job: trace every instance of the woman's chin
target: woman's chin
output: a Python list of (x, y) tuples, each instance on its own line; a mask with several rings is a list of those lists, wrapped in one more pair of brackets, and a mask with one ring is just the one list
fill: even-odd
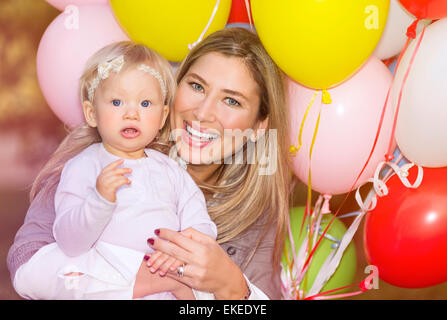
[(189, 164), (196, 165), (208, 165), (214, 163), (222, 163), (221, 156), (213, 156), (213, 150), (206, 148), (201, 149), (184, 146), (179, 148), (179, 156), (185, 161)]

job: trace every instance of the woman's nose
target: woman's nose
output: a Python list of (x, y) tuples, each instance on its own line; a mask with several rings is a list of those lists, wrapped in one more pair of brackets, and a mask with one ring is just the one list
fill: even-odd
[(204, 121), (211, 122), (215, 121), (216, 117), (216, 103), (215, 99), (211, 96), (206, 96), (204, 99), (199, 102), (197, 106), (193, 111), (194, 116), (200, 121)]

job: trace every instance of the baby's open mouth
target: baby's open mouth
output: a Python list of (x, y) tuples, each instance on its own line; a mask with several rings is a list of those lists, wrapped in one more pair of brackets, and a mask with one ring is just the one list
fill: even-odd
[(121, 131), (122, 136), (126, 138), (134, 138), (140, 135), (140, 130), (138, 128), (134, 127), (127, 127), (122, 130)]

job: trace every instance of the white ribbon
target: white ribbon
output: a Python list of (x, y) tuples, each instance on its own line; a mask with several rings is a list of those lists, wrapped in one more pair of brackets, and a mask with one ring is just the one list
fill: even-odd
[(336, 270), (337, 269), (342, 258), (345, 250), (348, 247), (364, 216), (367, 212), (374, 209), (377, 203), (377, 196), (381, 197), (388, 195), (388, 189), (384, 181), (379, 179), (379, 175), (384, 166), (389, 165), (401, 181), (407, 188), (418, 188), (422, 182), (423, 176), (423, 168), (418, 165), (418, 174), (415, 181), (412, 185), (408, 179), (409, 173), (409, 169), (415, 165), (413, 163), (405, 164), (400, 167), (395, 163), (389, 162), (380, 162), (376, 170), (373, 178), (368, 179), (367, 183), (372, 182), (374, 187), (369, 193), (364, 203), (358, 191), (363, 185), (356, 189), (356, 199), (362, 211), (357, 216), (344, 235), (336, 252), (331, 252), (321, 267), (311, 289), (305, 296), (310, 296), (318, 294)]
[(189, 51), (190, 50), (191, 50), (200, 42), (201, 42), (204, 36), (208, 30), (217, 12), (220, 2), (220, 0), (217, 0), (211, 16), (205, 28), (202, 32), (200, 36), (197, 41), (196, 41), (192, 44), (188, 44)]

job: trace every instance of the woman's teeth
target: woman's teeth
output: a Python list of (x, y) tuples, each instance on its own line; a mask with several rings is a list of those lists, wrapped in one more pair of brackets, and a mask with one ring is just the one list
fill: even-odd
[(218, 138), (219, 136), (218, 134), (214, 134), (204, 133), (196, 130), (186, 124), (186, 130), (188, 134), (189, 134), (191, 138), (201, 141), (210, 141)]

